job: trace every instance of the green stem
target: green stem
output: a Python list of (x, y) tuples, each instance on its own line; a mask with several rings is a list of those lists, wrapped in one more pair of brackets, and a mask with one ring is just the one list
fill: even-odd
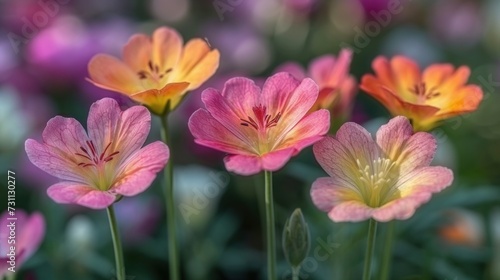
[(373, 253), (375, 241), (377, 225), (377, 223), (374, 219), (370, 219), (369, 223), (368, 234), (368, 240), (365, 257), (364, 271), (363, 276), (363, 280), (369, 280), (371, 276), (371, 268)]
[(7, 274), (6, 275), (6, 280), (15, 280), (16, 278), (16, 274), (14, 273), (9, 273)]
[(117, 224), (114, 209), (112, 204), (107, 209), (108, 218), (112, 237), (114, 248), (115, 259), (116, 267), (116, 275), (118, 280), (125, 280), (125, 268), (124, 264), (123, 253), (120, 237)]
[[(170, 280), (179, 280), (180, 276), (178, 252), (177, 243), (176, 220), (174, 199), (173, 186), (173, 173), (172, 154), (164, 170), (165, 184), (165, 193), (166, 213), (167, 221), (168, 243), (169, 256)], [(169, 139), (168, 122), (166, 115), (165, 117), (160, 117), (162, 126), (161, 133), (162, 140), (169, 148), (171, 152), (172, 150)]]
[(274, 208), (273, 196), (272, 183), (272, 173), (269, 171), (265, 171), (265, 200), (266, 210), (267, 232), (267, 248), (268, 280), (274, 280), (276, 276), (275, 268), (276, 266), (275, 262), (276, 262), (275, 236)]
[(292, 280), (299, 280), (300, 267), (292, 267)]
[(385, 250), (382, 261), (381, 268), (380, 280), (385, 280), (389, 278), (392, 253), (393, 242), (395, 229), (395, 221), (391, 221), (388, 225), (385, 235), (384, 250)]

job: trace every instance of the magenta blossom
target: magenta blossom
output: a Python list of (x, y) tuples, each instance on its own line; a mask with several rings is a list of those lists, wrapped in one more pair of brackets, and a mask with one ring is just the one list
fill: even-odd
[(145, 141), (150, 130), (151, 116), (148, 110), (142, 106), (137, 106), (121, 111), (116, 101), (109, 98), (104, 98), (92, 104), (87, 121), (88, 134), (76, 119), (57, 116), (49, 120), (42, 134), (43, 144), (29, 138), (24, 145), (30, 161), (40, 169), (62, 180), (47, 189), (48, 195), (55, 201), (59, 203), (73, 203), (95, 209), (100, 209), (108, 207), (120, 196), (133, 196), (142, 192), (150, 186), (159, 171), (163, 169), (169, 158), (169, 149), (164, 143), (157, 141), (141, 148)]
[(436, 140), (430, 133), (420, 132), (413, 134), (413, 129), (408, 120), (400, 116), (392, 119), (378, 130), (375, 141), (364, 128), (354, 123), (346, 123), (338, 131), (335, 137), (328, 137), (314, 145), (314, 153), (317, 160), (330, 177), (320, 178), (313, 183), (311, 191), (312, 200), (319, 209), (328, 213), (329, 218), (336, 222), (351, 221), (355, 222), (372, 218), (381, 222), (397, 219), (409, 219), (420, 205), (428, 201), (433, 193), (438, 192), (451, 185), (453, 178), (453, 172), (445, 167), (429, 166), (436, 151)]
[(321, 110), (308, 114), (307, 113), (318, 97), (318, 87), (309, 77), (300, 82), (287, 73), (278, 73), (267, 79), (262, 90), (251, 80), (239, 77), (228, 80), (225, 84), (221, 94), (213, 88), (206, 89), (202, 94), (202, 100), (207, 108), (197, 110), (191, 117), (189, 121), (189, 128), (195, 138), (195, 142), (230, 154), (224, 160), (227, 170), (243, 175), (250, 175), (258, 173), (262, 170), (271, 171), (277, 170), (284, 166), (289, 159), (303, 149), (321, 139), (327, 132), (329, 128), (329, 111)]
[[(2, 279), (5, 275), (13, 272), (17, 272), (24, 262), (28, 259), (36, 252), (42, 241), (45, 234), (45, 221), (43, 217), (40, 213), (36, 212), (29, 216), (22, 209), (16, 209), (15, 215), (10, 215), (10, 212), (6, 211), (1, 214), (0, 219), (0, 279)], [(12, 256), (13, 258), (12, 264), (10, 262)]]

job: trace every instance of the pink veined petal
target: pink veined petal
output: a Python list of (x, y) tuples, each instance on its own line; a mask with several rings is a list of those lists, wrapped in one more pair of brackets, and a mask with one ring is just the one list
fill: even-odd
[(328, 110), (323, 109), (314, 112), (308, 115), (297, 123), (297, 125), (287, 134), (285, 140), (277, 147), (288, 147), (292, 146), (299, 151), (321, 139), (328, 131), (330, 126), (330, 114)]
[(335, 222), (356, 222), (363, 221), (369, 219), (372, 215), (373, 209), (366, 205), (358, 201), (354, 200), (349, 201), (341, 202), (333, 208), (333, 209), (329, 211), (328, 215), (331, 220)]
[(199, 144), (232, 154), (251, 154), (256, 153), (253, 148), (247, 145), (239, 139), (230, 131), (224, 126), (211, 116), (209, 112), (204, 109), (198, 109), (190, 118), (188, 122), (189, 129), (195, 138), (195, 142)]
[(331, 211), (335, 206), (343, 202), (352, 200), (356, 200), (359, 195), (358, 190), (354, 188), (347, 187), (339, 185), (339, 183), (336, 179), (329, 177), (323, 177), (317, 179), (313, 182), (312, 187), (310, 192), (312, 200), (316, 207), (322, 211), (327, 212)]
[(253, 116), (252, 108), (259, 105), (260, 88), (252, 80), (242, 77), (237, 77), (229, 80), (225, 83), (221, 95), (225, 98), (227, 102), (232, 108), (237, 116), (245, 119), (249, 116)]
[(136, 34), (132, 36), (124, 46), (122, 56), (124, 61), (130, 68), (136, 72), (149, 69), (148, 67), (148, 63), (151, 59), (152, 44), (150, 39), (147, 35), (143, 34)]
[(90, 109), (87, 123), (89, 136), (97, 147), (97, 149), (101, 154), (111, 142), (106, 153), (108, 155), (116, 151), (120, 152), (116, 157), (121, 159), (125, 159), (143, 145), (148, 135), (151, 124), (151, 116), (148, 110), (142, 106), (134, 106), (122, 112), (118, 104), (114, 99), (109, 98), (105, 98), (93, 103)]
[(451, 185), (453, 181), (453, 172), (449, 169), (444, 167), (436, 166), (429, 166), (425, 167), (422, 167), (402, 176), (396, 184), (400, 197), (404, 197), (413, 193), (418, 192), (428, 192), (432, 193), (439, 192), (445, 188)]
[(212, 88), (207, 88), (202, 93), (202, 100), (205, 105), (207, 110), (212, 116), (216, 120), (227, 129), (234, 135), (242, 142), (242, 146), (253, 147), (255, 146), (256, 140), (255, 132), (250, 129), (241, 129), (244, 128), (241, 124), (241, 116), (238, 116), (237, 112), (233, 109), (232, 104), (229, 104), (223, 96), (216, 90)]
[(109, 206), (115, 201), (116, 197), (112, 194), (106, 191), (101, 191), (86, 185), (80, 183), (72, 182), (61, 182), (51, 186), (47, 191), (48, 196), (58, 203), (65, 204), (78, 204), (89, 208), (96, 209), (103, 209)]
[(377, 143), (381, 148), (385, 155), (397, 163), (400, 169), (400, 174), (406, 174), (412, 170), (423, 166), (427, 166), (431, 163), (437, 147), (436, 141), (432, 134), (424, 132), (420, 132), (413, 134), (413, 128), (408, 120), (405, 117), (399, 116), (390, 120), (388, 124), (381, 126), (376, 135)]
[(282, 168), (290, 159), (296, 152), (297, 151), (293, 148), (286, 148), (288, 149), (284, 149), (275, 151), (265, 154), (261, 157), (262, 168), (265, 170), (270, 171), (276, 171)]
[(289, 62), (283, 64), (279, 66), (275, 69), (274, 73), (287, 72), (291, 74), (292, 76), (298, 80), (301, 80), (307, 77), (304, 68), (298, 64), (293, 62)]
[(81, 182), (85, 182), (85, 176), (78, 172), (79, 168), (77, 167), (78, 163), (74, 161), (74, 156), (69, 156), (47, 145), (41, 144), (31, 138), (25, 141), (25, 150), (30, 161), (37, 167), (47, 173), (60, 179)]
[(308, 78), (304, 79), (300, 83), (288, 73), (278, 73), (267, 79), (263, 87), (261, 95), (261, 99), (268, 109), (271, 114), (276, 114), (281, 113), (281, 117), (276, 127), (269, 131), (269, 139), (280, 139), (283, 135), (287, 133), (301, 120), (314, 104), (318, 96), (319, 92), (318, 87), (314, 81)]
[(423, 204), (430, 200), (432, 193), (428, 192), (418, 192), (410, 195), (393, 201), (373, 210), (372, 217), (376, 220), (380, 222), (387, 222), (396, 219), (401, 220), (405, 220), (410, 218), (415, 212), (418, 207)]
[(163, 142), (157, 141), (148, 145), (137, 151), (124, 162), (117, 176), (118, 180), (111, 188), (110, 191), (116, 193), (126, 196), (133, 196), (144, 191), (149, 187), (156, 177), (157, 173), (163, 170), (169, 159), (169, 149)]
[(227, 170), (235, 173), (241, 175), (246, 175), (244, 176), (253, 175), (259, 173), (262, 169), (261, 161), (258, 156), (238, 155), (229, 155), (224, 158), (224, 162)]
[(336, 138), (349, 152), (352, 157), (352, 161), (359, 160), (362, 165), (371, 164), (373, 160), (377, 159), (380, 155), (380, 149), (374, 140), (369, 132), (361, 126), (353, 122), (348, 122), (339, 129), (336, 134)]
[(87, 134), (81, 124), (75, 118), (66, 118), (59, 116), (57, 116), (49, 120), (42, 134), (44, 144), (57, 149), (62, 154), (67, 156), (72, 155), (73, 157), (76, 152), (81, 152), (80, 148), (88, 138)]

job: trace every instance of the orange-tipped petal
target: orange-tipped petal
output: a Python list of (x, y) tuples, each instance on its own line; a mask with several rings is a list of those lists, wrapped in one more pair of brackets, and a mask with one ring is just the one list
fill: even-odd
[(440, 111), (437, 117), (442, 118), (447, 118), (469, 112), (475, 111), (478, 107), (483, 98), (483, 92), (480, 86), (474, 85), (469, 85), (459, 89), (455, 94), (450, 102), (448, 106)]
[(428, 89), (437, 88), (447, 79), (452, 75), (455, 68), (450, 64), (446, 63), (444, 64), (435, 64), (431, 65), (424, 70), (422, 76), (423, 81), (426, 85)]
[(445, 80), (439, 89), (442, 91), (452, 91), (457, 89), (465, 85), (470, 75), (470, 68), (466, 66), (461, 66), (446, 80)]
[(150, 38), (143, 34), (134, 34), (129, 40), (126, 44), (123, 49), (123, 60), (133, 71), (137, 72), (148, 69), (148, 64), (151, 59), (151, 51), (152, 47)]
[(421, 80), (420, 71), (418, 64), (414, 61), (408, 58), (401, 56), (396, 56), (392, 58), (390, 63), (394, 73), (398, 76), (398, 90), (397, 94), (406, 98), (409, 92), (409, 89), (413, 88)]
[(164, 70), (173, 69), (179, 61), (181, 54), (183, 41), (181, 36), (173, 29), (166, 27), (162, 27), (155, 30), (152, 36), (152, 51), (153, 61), (159, 64), (159, 67)]
[(112, 56), (104, 54), (96, 54), (90, 61), (88, 65), (88, 70), (90, 77), (90, 82), (99, 87), (129, 95), (143, 90), (139, 82), (138, 76), (123, 62)]
[(183, 82), (178, 83), (172, 83), (168, 84), (160, 90), (152, 89), (129, 96), (134, 100), (140, 103), (145, 105), (154, 113), (158, 115), (165, 113), (167, 103), (170, 101), (169, 109), (175, 108), (180, 101), (184, 92), (185, 92), (189, 85), (189, 83)]
[(396, 84), (394, 75), (389, 62), (387, 58), (382, 56), (377, 56), (372, 63), (372, 67), (375, 72), (376, 76), (376, 77), (379, 81), (381, 83), (393, 89), (397, 88), (396, 87)]
[(185, 46), (178, 67), (179, 68), (176, 73), (175, 80), (184, 81), (190, 83), (188, 90), (192, 90), (197, 88), (204, 82), (214, 74), (219, 65), (219, 60), (220, 56), (219, 51), (215, 49), (211, 50), (207, 43), (201, 39), (191, 39)]

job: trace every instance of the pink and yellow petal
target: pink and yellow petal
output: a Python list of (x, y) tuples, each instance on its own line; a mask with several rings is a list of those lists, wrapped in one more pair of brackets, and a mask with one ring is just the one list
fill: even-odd
[(312, 187), (310, 193), (312, 200), (315, 206), (322, 211), (327, 212), (331, 211), (334, 207), (343, 202), (348, 201), (354, 201), (359, 200), (359, 196), (355, 189), (348, 187), (339, 186), (339, 182), (335, 179), (330, 177), (323, 177), (317, 179), (313, 182)]
[(163, 70), (174, 69), (179, 61), (181, 56), (182, 51), (182, 47), (183, 41), (181, 36), (174, 29), (166, 27), (160, 27), (153, 32), (152, 39), (152, 57), (154, 62)]
[(411, 100), (412, 96), (408, 96), (410, 88), (411, 90), (415, 85), (421, 81), (420, 68), (416, 62), (406, 57), (402, 56), (396, 56), (391, 59), (390, 63), (394, 74), (397, 75), (397, 94), (401, 96), (406, 100)]
[(256, 152), (252, 147), (247, 145), (243, 142), (224, 126), (210, 115), (210, 113), (203, 109), (199, 109), (191, 116), (188, 122), (189, 129), (195, 138), (195, 142), (201, 145), (213, 148), (225, 152), (233, 154), (251, 154)]
[(293, 147), (299, 151), (305, 147), (310, 145), (320, 140), (328, 131), (330, 127), (330, 114), (328, 110), (323, 109), (311, 113), (297, 123), (287, 135), (280, 147)]
[(132, 36), (124, 46), (122, 55), (124, 63), (127, 65), (135, 72), (143, 71), (149, 69), (149, 64), (151, 61), (151, 52), (152, 50), (151, 39), (147, 36), (143, 34), (136, 34)]
[(412, 193), (425, 192), (433, 193), (441, 191), (452, 184), (453, 180), (453, 172), (448, 168), (437, 166), (427, 166), (412, 171), (406, 174), (402, 174), (397, 183), (397, 192), (393, 194), (396, 197), (403, 197), (411, 195)]
[(253, 175), (259, 173), (262, 169), (260, 158), (258, 156), (246, 155), (241, 155), (235, 154), (237, 155), (229, 155), (224, 158), (224, 162), (225, 166), (228, 171), (233, 172), (237, 174), (246, 176)]
[(144, 90), (141, 84), (137, 74), (132, 71), (125, 63), (112, 56), (103, 54), (98, 54), (89, 61), (88, 70), (90, 77), (89, 81), (95, 85), (102, 88), (122, 93), (128, 95), (130, 95)]
[(190, 83), (188, 90), (192, 90), (197, 88), (215, 73), (219, 65), (220, 54), (218, 50), (210, 48), (206, 41), (199, 39), (191, 39), (185, 46), (180, 60), (173, 78), (175, 80), (184, 81)]
[(436, 89), (447, 79), (452, 75), (455, 69), (453, 65), (446, 63), (442, 64), (433, 64), (426, 68), (423, 72), (422, 76), (422, 80), (426, 85), (427, 89)]
[(296, 149), (292, 148), (286, 148), (288, 149), (283, 149), (275, 151), (262, 155), (260, 160), (261, 160), (262, 169), (268, 171), (276, 171), (282, 168), (290, 159), (297, 151)]
[(144, 147), (137, 151), (132, 155), (123, 163), (123, 167), (118, 170), (117, 181), (108, 191), (126, 196), (134, 196), (146, 190), (154, 180), (157, 173), (163, 170), (169, 159), (169, 149), (163, 142), (157, 141)]
[(168, 104), (170, 111), (177, 106), (182, 98), (183, 95), (186, 91), (190, 84), (183, 82), (178, 83), (171, 83), (166, 85), (161, 90), (156, 89), (152, 89), (131, 95), (130, 97), (135, 101), (147, 106), (154, 114), (160, 115), (164, 114), (167, 108)]
[(115, 200), (116, 196), (106, 191), (101, 191), (86, 185), (81, 184), (74, 182), (63, 182), (53, 185), (47, 189), (47, 193), (49, 197), (58, 203), (67, 204), (79, 204), (79, 205), (94, 209), (103, 209), (111, 205)]

